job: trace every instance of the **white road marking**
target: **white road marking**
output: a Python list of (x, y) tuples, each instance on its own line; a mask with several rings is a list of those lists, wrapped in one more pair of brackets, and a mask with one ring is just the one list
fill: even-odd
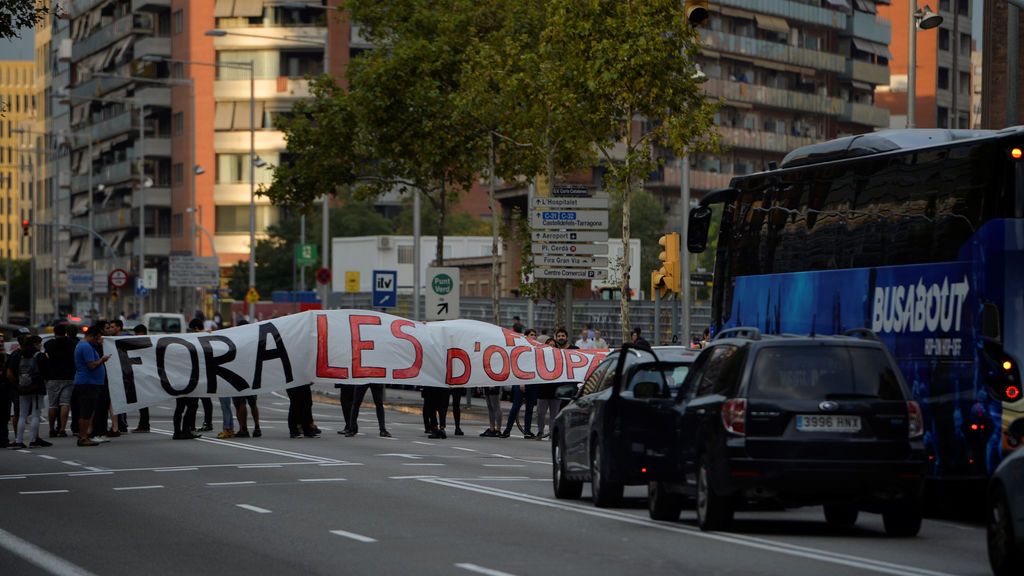
[(522, 493), (486, 487), (460, 481), (435, 478), (421, 481), (435, 484), (581, 514), (688, 535), (692, 537), (738, 545), (784, 555), (799, 557), (881, 573), (904, 576), (953, 576), (946, 573), (825, 550), (789, 544), (784, 542), (755, 537), (704, 532), (695, 527), (655, 521), (621, 512), (588, 507)]
[(271, 513), (271, 511), (266, 509), (246, 504), (237, 504), (236, 506), (243, 509), (258, 513), (265, 514)]
[[(531, 478), (527, 476), (480, 476), (479, 479), (482, 480), (528, 480)], [(543, 479), (546, 481), (547, 479)]]
[(469, 571), (488, 576), (514, 576), (513, 574), (497, 570), (484, 567), (470, 563), (457, 563), (453, 566)]
[(384, 454), (378, 454), (378, 456), (392, 456), (416, 460), (421, 459), (425, 457), (424, 455), (411, 454), (397, 453), (388, 453)]
[(94, 574), (86, 569), (71, 563), (43, 549), (0, 528), (0, 546), (29, 563), (56, 576), (94, 576)]
[(298, 482), (333, 482), (346, 481), (346, 478), (312, 478), (308, 479), (299, 479)]
[(403, 466), (445, 466), (445, 464), (441, 463), (402, 463)]
[(437, 478), (437, 476), (423, 475), (414, 475), (410, 476), (390, 476), (389, 479), (404, 480), (412, 479), (415, 480), (430, 479)]
[(0, 476), (0, 480), (11, 480), (26, 479), (26, 476)]
[[(243, 443), (236, 440), (223, 440), (208, 438), (200, 438), (195, 441), (199, 443), (210, 444), (242, 450), (247, 450), (291, 458), (319, 463), (332, 462), (337, 462), (335, 459), (317, 456), (297, 452), (268, 448), (256, 445)], [(151, 430), (156, 434), (171, 435), (172, 432), (155, 428)], [(269, 428), (267, 425), (260, 428)]]
[(96, 467), (90, 467), (92, 466), (88, 467), (85, 467), (85, 469), (90, 471), (97, 472), (103, 471), (104, 469)]
[(64, 460), (62, 463), (71, 466), (82, 466), (81, 464), (73, 461)]
[(45, 455), (37, 455), (41, 458), (49, 460), (57, 460), (57, 458), (53, 456)]
[(513, 459), (513, 457), (505, 455), (499, 454), (491, 454), (491, 456), (492, 456), (505, 459)]
[(477, 450), (468, 448), (453, 446), (452, 449), (457, 450), (469, 452), (477, 452)]
[(118, 491), (146, 490), (153, 489), (161, 489), (165, 487), (162, 485), (147, 485), (145, 486), (134, 486), (118, 487), (114, 487), (113, 490)]
[(366, 536), (346, 531), (340, 530), (331, 530), (329, 533), (348, 538), (361, 542), (366, 543), (370, 543), (377, 542), (377, 540)]
[[(316, 464), (315, 462), (284, 462), (286, 463), (255, 465), (222, 464), (199, 465), (188, 469), (240, 468), (245, 467), (266, 468), (264, 467), (306, 466)], [(54, 476), (70, 476), (78, 473), (73, 471), (64, 471), (62, 472), (52, 472), (30, 473), (13, 476), (0, 476), (0, 479), (19, 479)], [(165, 467), (141, 467), (137, 468), (131, 468), (104, 470), (104, 472), (114, 473), (158, 471), (169, 470)], [(319, 464), (323, 466), (338, 465), (357, 465), (340, 463), (341, 464)]]
[(321, 467), (325, 467), (346, 466), (360, 466), (364, 465), (363, 463), (349, 462), (336, 462), (332, 463), (323, 463), (318, 465)]
[(247, 485), (256, 484), (256, 481), (235, 481), (231, 482), (219, 482), (207, 483), (207, 485), (212, 487), (217, 486), (226, 486)]
[(195, 471), (199, 469), (196, 467), (178, 467), (176, 468), (158, 468), (153, 470), (153, 472), (172, 472), (191, 471)]
[(88, 472), (81, 472), (69, 473), (68, 476), (73, 477), (88, 476), (111, 475), (114, 473), (110, 471), (90, 471)]
[(46, 490), (42, 491), (22, 491), (18, 493), (24, 495), (35, 495), (52, 494), (69, 493), (69, 490)]
[(485, 464), (482, 466), (489, 467), (494, 467), (515, 468), (521, 468), (526, 466), (522, 464)]
[(422, 445), (431, 446), (435, 446), (436, 444), (437, 443), (433, 443), (421, 441), (414, 441), (411, 443)]
[(242, 469), (248, 469), (269, 468), (279, 468), (282, 466), (279, 464), (259, 464), (257, 465), (238, 465), (237, 468)]

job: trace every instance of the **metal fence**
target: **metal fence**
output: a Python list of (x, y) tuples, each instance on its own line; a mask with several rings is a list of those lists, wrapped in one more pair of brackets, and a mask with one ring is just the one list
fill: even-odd
[[(576, 338), (581, 328), (588, 324), (600, 330), (610, 345), (617, 346), (621, 341), (620, 305), (618, 300), (573, 300), (572, 326), (568, 327), (572, 340)], [(533, 306), (533, 319), (529, 313), (529, 303), (527, 299), (509, 298), (500, 300), (501, 325), (509, 327), (513, 324), (513, 317), (518, 316), (525, 326), (534, 328), (543, 334), (551, 334), (555, 328), (555, 308), (553, 303), (546, 301), (539, 302)], [(640, 327), (648, 340), (655, 344), (654, 331), (655, 304), (649, 301), (630, 301), (630, 328)], [(460, 318), (493, 322), (491, 298), (465, 297), (460, 300)], [(332, 308), (371, 309), (371, 293), (336, 293), (331, 295), (330, 304)], [(710, 306), (699, 304), (691, 307), (691, 333), (698, 334), (710, 325)], [(673, 342), (671, 302), (662, 302), (660, 314), (660, 343), (665, 344)], [(411, 318), (413, 309), (412, 295), (399, 294), (398, 307), (380, 310), (396, 315)], [(421, 295), (421, 311), (426, 309), (424, 299)], [(678, 341), (685, 342), (686, 338), (679, 335)]]

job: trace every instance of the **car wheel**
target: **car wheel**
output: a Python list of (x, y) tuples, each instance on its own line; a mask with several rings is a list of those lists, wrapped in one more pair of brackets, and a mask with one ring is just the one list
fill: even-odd
[(656, 520), (673, 521), (677, 520), (683, 507), (684, 499), (682, 495), (677, 494), (673, 494), (667, 491), (666, 483), (662, 482), (650, 482), (648, 486), (648, 505), (650, 518)]
[(553, 433), (551, 437), (552, 439), (552, 463), (553, 485), (555, 497), (559, 499), (579, 499), (582, 493), (582, 482), (573, 481), (566, 478), (566, 468), (562, 443), (558, 440), (558, 435)]
[(1016, 538), (1008, 504), (1004, 492), (1000, 489), (995, 491), (991, 500), (987, 531), (987, 546), (990, 565), (995, 576), (1014, 576), (1024, 573), (1024, 548), (1016, 543)]
[(591, 446), (591, 480), (592, 498), (594, 505), (601, 508), (614, 506), (619, 503), (623, 495), (624, 485), (620, 483), (607, 482), (604, 478), (602, 451), (599, 441), (595, 438)]
[(724, 530), (731, 524), (734, 513), (734, 500), (731, 496), (718, 495), (709, 483), (709, 466), (706, 457), (701, 460), (698, 472), (697, 485), (697, 500), (696, 507), (698, 524), (702, 531), (713, 531)]
[(902, 538), (915, 536), (919, 533), (922, 522), (922, 515), (919, 504), (915, 500), (909, 499), (893, 504), (882, 512), (885, 533), (889, 536)]
[(855, 525), (859, 514), (857, 507), (851, 504), (826, 504), (824, 507), (824, 515), (827, 523), (833, 527), (842, 528), (849, 528)]

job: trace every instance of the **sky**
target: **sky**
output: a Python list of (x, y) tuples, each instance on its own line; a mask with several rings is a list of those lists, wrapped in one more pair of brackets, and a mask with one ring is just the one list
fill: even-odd
[(0, 39), (0, 60), (34, 60), (34, 30), (30, 28), (22, 30), (21, 37), (9, 40)]

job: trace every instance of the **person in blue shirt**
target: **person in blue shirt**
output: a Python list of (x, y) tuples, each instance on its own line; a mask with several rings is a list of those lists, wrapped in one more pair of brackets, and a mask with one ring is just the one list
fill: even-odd
[(95, 446), (100, 443), (90, 439), (91, 426), (95, 409), (106, 410), (106, 405), (97, 406), (100, 400), (100, 390), (105, 385), (106, 372), (105, 363), (109, 360), (110, 355), (100, 356), (104, 324), (94, 324), (85, 335), (85, 339), (76, 346), (74, 354), (75, 364), (75, 372), (74, 385), (77, 390), (77, 399), (79, 406), (78, 446)]

